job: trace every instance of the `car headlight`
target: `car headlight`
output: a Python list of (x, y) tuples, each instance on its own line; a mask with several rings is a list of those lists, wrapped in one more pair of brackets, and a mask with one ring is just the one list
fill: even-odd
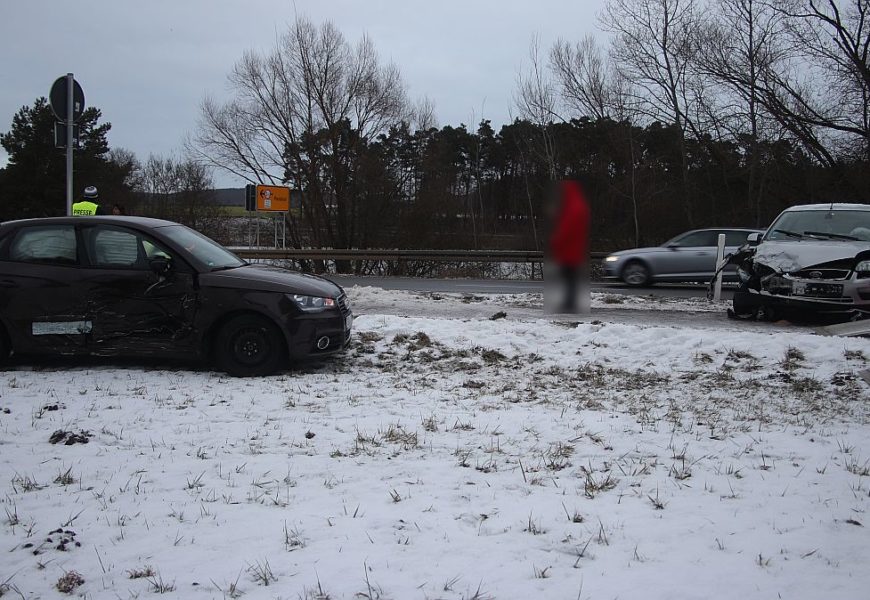
[(866, 278), (870, 277), (870, 261), (866, 260), (860, 262), (856, 265), (854, 269), (859, 279), (860, 278)]
[(619, 256), (607, 256), (604, 260), (604, 262), (609, 263), (616, 262), (619, 260)]
[(307, 312), (317, 312), (331, 308), (336, 306), (335, 300), (330, 297), (322, 297), (294, 294), (288, 295), (300, 309)]
[(750, 272), (745, 269), (741, 266), (738, 266), (736, 270), (738, 278), (741, 283), (745, 283), (749, 281), (752, 276)]

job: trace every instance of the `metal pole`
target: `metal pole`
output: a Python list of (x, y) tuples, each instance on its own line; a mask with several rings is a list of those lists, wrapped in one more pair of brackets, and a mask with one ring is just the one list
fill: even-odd
[(717, 273), (715, 278), (713, 299), (715, 302), (719, 302), (721, 298), (722, 282), (722, 273), (719, 269), (721, 268), (724, 258), (725, 241), (726, 237), (725, 234), (719, 234), (717, 242), (717, 250), (715, 266)]
[(74, 77), (73, 73), (68, 73), (66, 77), (67, 79), (67, 108), (66, 131), (66, 192), (67, 216), (72, 216), (73, 192), (73, 135), (74, 117), (73, 113), (74, 103)]

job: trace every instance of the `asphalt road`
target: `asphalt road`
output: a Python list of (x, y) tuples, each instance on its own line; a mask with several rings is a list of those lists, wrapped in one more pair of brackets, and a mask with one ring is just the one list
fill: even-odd
[[(542, 280), (448, 279), (433, 279), (402, 277), (368, 277), (337, 275), (323, 275), (344, 287), (350, 287), (355, 285), (376, 287), (387, 290), (395, 290), (428, 292), (483, 294), (500, 294), (543, 293), (543, 284)], [(662, 284), (640, 288), (628, 287), (620, 283), (609, 283), (595, 282), (591, 287), (592, 292), (603, 292), (616, 294), (673, 297), (705, 297), (707, 286), (699, 284)], [(723, 286), (722, 298), (727, 301), (731, 298), (732, 290)]]

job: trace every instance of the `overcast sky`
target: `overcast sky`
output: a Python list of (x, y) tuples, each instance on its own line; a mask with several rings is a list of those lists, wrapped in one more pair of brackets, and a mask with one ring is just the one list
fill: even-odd
[[(128, 148), (143, 160), (150, 154), (180, 153), (183, 137), (195, 128), (200, 102), (207, 93), (220, 100), (227, 97), (226, 75), (246, 49), (269, 50), (297, 13), (319, 23), (331, 19), (352, 43), (368, 33), (382, 58), (398, 64), (412, 98), (428, 96), (434, 103), (439, 124), (477, 123), (481, 118), (491, 119), (496, 127), (510, 120), (516, 76), (527, 59), (532, 36), (538, 35), (544, 49), (559, 37), (575, 41), (598, 28), (596, 17), (605, 0), (287, 0), (0, 0), (0, 131), (8, 131), (15, 111), (47, 94), (54, 79), (72, 71), (85, 91), (86, 105), (100, 107), (104, 121), (111, 121), (110, 146)], [(231, 185), (237, 182), (216, 173), (218, 185)], [(0, 166), (7, 158), (0, 148)]]

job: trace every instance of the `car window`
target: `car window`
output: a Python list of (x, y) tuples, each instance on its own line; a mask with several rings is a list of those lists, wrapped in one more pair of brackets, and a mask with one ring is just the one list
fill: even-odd
[(26, 227), (21, 229), (15, 237), (10, 247), (9, 256), (11, 261), (49, 263), (68, 265), (77, 264), (77, 248), (75, 230), (73, 226), (44, 226), (42, 227)]
[(865, 241), (870, 237), (870, 211), (852, 210), (796, 210), (783, 213), (770, 227), (764, 239), (794, 241), (808, 238), (825, 239), (832, 241), (855, 239)]
[(118, 269), (150, 270), (150, 260), (159, 257), (173, 260), (176, 269), (186, 271), (183, 261), (175, 260), (174, 253), (161, 243), (141, 232), (113, 226), (96, 226), (85, 229), (84, 233), (88, 255), (91, 264), (96, 267)]
[(717, 244), (717, 232), (713, 231), (694, 231), (686, 234), (671, 241), (668, 245), (675, 247), (687, 247), (714, 246)]
[(728, 246), (740, 246), (744, 245), (747, 241), (748, 234), (753, 233), (749, 231), (725, 231), (726, 236), (725, 245)]
[(162, 246), (151, 240), (143, 238), (142, 243), (145, 253), (147, 259), (151, 259), (157, 257), (171, 259), (171, 253)]
[(162, 234), (180, 247), (197, 261), (211, 270), (216, 270), (240, 267), (247, 264), (229, 251), (209, 238), (196, 231), (181, 225), (173, 225), (160, 228)]
[(144, 252), (140, 252), (141, 245), (138, 237), (134, 232), (110, 227), (94, 227), (87, 231), (89, 257), (92, 264), (98, 267), (125, 268), (144, 268)]

